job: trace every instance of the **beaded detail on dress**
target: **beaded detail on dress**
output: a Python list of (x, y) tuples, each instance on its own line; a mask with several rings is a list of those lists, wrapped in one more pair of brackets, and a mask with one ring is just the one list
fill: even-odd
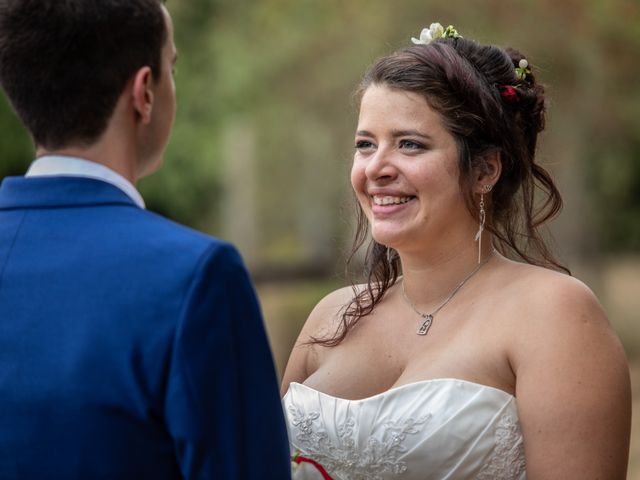
[(524, 451), (515, 398), (504, 391), (483, 385), (456, 379), (434, 379), (407, 384), (361, 400), (351, 400), (334, 397), (297, 383), (292, 383), (283, 399), (292, 449), (320, 463), (335, 480), (458, 480), (462, 479), (493, 480), (526, 480)]
[(476, 480), (491, 480), (502, 479), (506, 480), (519, 479), (525, 470), (525, 464), (524, 447), (518, 421), (513, 419), (510, 415), (503, 415), (500, 420), (495, 431), (495, 448), (487, 464), (486, 463)]
[(354, 430), (356, 423), (352, 414), (337, 428), (337, 438), (335, 443), (330, 441), (319, 412), (305, 413), (293, 403), (288, 409), (290, 416), (290, 423), (293, 428), (295, 438), (299, 445), (304, 447), (305, 455), (311, 457), (329, 470), (354, 480), (384, 480), (383, 474), (399, 475), (407, 471), (407, 465), (399, 458), (408, 450), (404, 444), (407, 435), (416, 435), (431, 415), (426, 415), (418, 419), (408, 418), (397, 421), (385, 421), (375, 436), (370, 436), (362, 447), (357, 446)]

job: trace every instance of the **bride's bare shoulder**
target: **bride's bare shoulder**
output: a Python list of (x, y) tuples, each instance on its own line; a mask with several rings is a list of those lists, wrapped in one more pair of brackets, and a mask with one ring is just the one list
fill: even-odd
[[(502, 316), (501, 323), (509, 332), (507, 347), (509, 362), (516, 377), (516, 394), (518, 398), (518, 411), (527, 447), (527, 465), (539, 475), (551, 478), (560, 464), (581, 477), (585, 479), (586, 469), (596, 467), (603, 471), (623, 470), (615, 466), (625, 465), (629, 438), (630, 396), (629, 373), (623, 348), (595, 294), (581, 281), (565, 274), (530, 266), (510, 265), (504, 270), (510, 280), (506, 282), (500, 299), (509, 305), (506, 314)], [(607, 459), (596, 465), (591, 461), (595, 458)], [(604, 472), (598, 478), (613, 478)], [(569, 456), (561, 452), (573, 452)]]
[(521, 313), (520, 317), (529, 317), (539, 319), (539, 321), (553, 321), (561, 317), (569, 320), (580, 316), (580, 313), (586, 310), (592, 313), (591, 317), (597, 321), (607, 320), (598, 300), (590, 288), (580, 280), (565, 273), (533, 265), (511, 262), (506, 262), (500, 274), (499, 282), (504, 286), (503, 291), (506, 303)]
[(503, 300), (509, 304), (508, 321), (504, 318), (503, 325), (510, 324), (511, 340), (509, 344), (511, 364), (518, 377), (519, 390), (529, 387), (532, 391), (547, 383), (555, 382), (573, 386), (575, 392), (579, 392), (581, 385), (597, 384), (608, 385), (611, 391), (624, 392), (628, 385), (628, 372), (625, 355), (620, 341), (611, 325), (603, 308), (593, 291), (581, 281), (566, 274), (528, 265), (512, 266), (511, 280), (505, 290)]
[(624, 363), (624, 355), (619, 340), (610, 324), (606, 314), (598, 299), (591, 289), (581, 281), (567, 274), (529, 265), (509, 264), (504, 270), (499, 284), (504, 286), (495, 298), (497, 304), (502, 305), (500, 326), (507, 329), (512, 363), (515, 370), (532, 362), (540, 364), (543, 355), (562, 357), (567, 362), (577, 366), (584, 357), (584, 352), (591, 352), (591, 358), (601, 355), (608, 358), (617, 365)]
[(308, 333), (315, 336), (328, 329), (334, 329), (339, 325), (344, 311), (357, 295), (365, 289), (366, 285), (357, 285), (353, 286), (348, 286), (332, 291), (319, 301), (310, 313), (303, 329), (303, 333)]
[(362, 290), (362, 286), (340, 288), (330, 293), (320, 300), (310, 314), (305, 323), (292, 350), (283, 378), (282, 389), (282, 394), (285, 394), (291, 382), (302, 382), (317, 370), (322, 361), (322, 356), (326, 349), (321, 348), (315, 340), (332, 338), (339, 329), (342, 321), (342, 313), (358, 292)]

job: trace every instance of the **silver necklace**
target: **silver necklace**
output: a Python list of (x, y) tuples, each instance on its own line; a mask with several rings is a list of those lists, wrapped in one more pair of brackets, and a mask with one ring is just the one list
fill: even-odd
[(469, 274), (456, 286), (445, 300), (431, 313), (426, 313), (419, 311), (408, 297), (405, 290), (405, 286), (404, 277), (401, 284), (403, 297), (406, 302), (423, 320), (423, 321), (416, 332), (417, 335), (423, 336), (427, 334), (432, 324), (434, 317), (444, 306), (448, 304), (468, 280), (476, 274), (492, 257), (496, 250), (494, 249), (482, 262), (475, 267), (473, 271)]

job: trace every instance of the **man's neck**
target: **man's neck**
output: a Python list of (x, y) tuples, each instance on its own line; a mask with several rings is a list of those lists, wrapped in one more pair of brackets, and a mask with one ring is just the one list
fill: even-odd
[(105, 148), (99, 143), (89, 147), (73, 147), (51, 150), (40, 147), (36, 148), (36, 157), (39, 158), (45, 156), (64, 156), (85, 159), (105, 166), (127, 179), (131, 184), (135, 185), (137, 181), (136, 169), (132, 162), (126, 162), (126, 156), (120, 156), (116, 154), (111, 149)]
[(159, 165), (159, 159), (151, 158), (147, 151), (149, 125), (143, 126), (132, 106), (132, 87), (130, 84), (121, 95), (117, 102), (105, 129), (97, 140), (88, 145), (75, 142), (69, 144), (62, 148), (50, 149), (38, 145), (36, 151), (37, 157), (48, 155), (70, 156), (85, 159), (105, 166), (117, 173), (134, 185), (141, 177), (150, 173)]

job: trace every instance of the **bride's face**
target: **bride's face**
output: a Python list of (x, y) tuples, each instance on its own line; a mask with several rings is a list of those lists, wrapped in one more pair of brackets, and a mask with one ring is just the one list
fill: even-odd
[(379, 243), (395, 248), (400, 251), (419, 251), (436, 241), (446, 241), (462, 229), (466, 232), (473, 231), (473, 219), (468, 211), (459, 184), (458, 149), (454, 137), (445, 129), (438, 113), (431, 108), (423, 97), (415, 93), (391, 89), (380, 85), (371, 85), (363, 95), (355, 141), (356, 148), (351, 175), (352, 185), (362, 208), (370, 223), (373, 238)]

